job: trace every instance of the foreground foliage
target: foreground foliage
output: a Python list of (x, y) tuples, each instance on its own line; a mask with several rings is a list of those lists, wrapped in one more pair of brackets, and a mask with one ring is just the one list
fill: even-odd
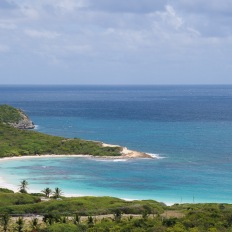
[(121, 199), (110, 197), (72, 197), (68, 198), (62, 197), (61, 200), (57, 200), (54, 198), (49, 198), (48, 201), (41, 201), (39, 196), (35, 196), (35, 194), (6, 193), (0, 193), (0, 214), (8, 213), (11, 214), (37, 214), (56, 213), (66, 215), (71, 215), (75, 213), (86, 216), (90, 215), (94, 215), (111, 214), (116, 212), (116, 210), (120, 210), (120, 212), (127, 214), (138, 214), (146, 210), (150, 213), (163, 213), (163, 204), (159, 203), (155, 201), (135, 201), (129, 202)]
[[(228, 204), (187, 204), (168, 206), (151, 200), (143, 201), (132, 201), (130, 202), (111, 197), (87, 197), (65, 198), (58, 200), (51, 198), (46, 202), (42, 202), (40, 198), (37, 194), (17, 193), (13, 193), (5, 190), (0, 193), (0, 231), (14, 231), (15, 228), (18, 231), (45, 232), (112, 232), (169, 232), (226, 232), (232, 231), (232, 205)], [(28, 213), (34, 213), (37, 217), (32, 216), (28, 219)], [(16, 218), (12, 217), (18, 214)]]

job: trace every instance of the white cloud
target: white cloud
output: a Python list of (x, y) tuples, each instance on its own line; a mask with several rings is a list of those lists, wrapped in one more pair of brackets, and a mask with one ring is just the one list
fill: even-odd
[(166, 12), (164, 14), (168, 23), (174, 27), (175, 29), (179, 29), (183, 24), (183, 19), (179, 16), (177, 14), (173, 7), (170, 5), (168, 5), (164, 8), (166, 8)]
[(13, 52), (9, 54), (9, 59), (16, 54), (22, 57), (31, 57), (32, 62), (38, 58), (42, 62), (63, 65), (67, 67), (81, 62), (87, 64), (103, 62), (105, 68), (109, 62), (124, 65), (137, 63), (135, 69), (142, 64), (150, 65), (152, 71), (154, 61), (157, 64), (176, 63), (180, 66), (189, 59), (189, 64), (212, 59), (217, 54), (226, 54), (224, 60), (230, 61), (232, 53), (227, 51), (232, 45), (231, 39), (232, 35), (232, 18), (228, 12), (232, 11), (232, 1), (226, 0), (207, 0), (203, 1), (199, 0), (120, 0), (44, 0), (38, 1), (24, 0), (11, 0), (13, 8), (5, 4), (2, 8), (0, 3), (0, 44), (6, 44), (0, 47), (1, 52), (6, 51), (10, 48)]
[[(24, 10), (28, 10), (28, 14), (32, 14), (32, 15), (39, 11), (42, 11), (47, 9), (51, 9), (69, 13), (72, 11), (74, 11), (87, 6), (88, 4), (87, 0), (42, 0), (38, 1), (24, 0), (12, 0), (19, 8)], [(35, 12), (31, 11), (34, 10)]]
[(190, 27), (194, 28), (200, 32), (202, 36), (207, 37), (226, 37), (232, 35), (232, 30), (231, 26), (232, 20), (231, 14), (232, 14), (232, 0), (203, 0), (205, 1), (199, 0), (194, 0), (189, 1), (183, 0), (176, 0), (178, 1), (170, 0), (171, 4), (179, 11), (182, 12), (185, 19), (185, 23), (188, 23)]
[(23, 14), (24, 15), (28, 18), (31, 19), (37, 19), (39, 18), (39, 14), (38, 10), (35, 10), (37, 9), (31, 7), (25, 6), (26, 7), (22, 7), (21, 10), (21, 11)]
[(56, 32), (41, 30), (42, 31), (31, 29), (26, 29), (25, 32), (25, 34), (31, 37), (38, 38), (54, 39), (59, 36), (60, 36), (60, 34)]
[(69, 54), (70, 53), (82, 54), (82, 53), (86, 54), (86, 52), (91, 52), (92, 49), (91, 48), (89, 45), (67, 45), (61, 48), (64, 52)]
[(59, 0), (61, 1), (56, 1), (55, 6), (56, 6), (61, 9), (70, 12), (68, 11), (73, 11), (77, 9), (83, 8), (83, 7), (87, 6), (87, 5), (86, 1), (82, 0)]
[(141, 14), (154, 12), (159, 10), (163, 10), (164, 7), (167, 1), (165, 0), (137, 0), (116, 0), (118, 1), (112, 0), (88, 0), (89, 4), (89, 8), (92, 10), (96, 10), (104, 12), (123, 13), (132, 13)]
[(13, 23), (12, 22), (2, 21), (0, 19), (0, 29), (6, 29), (11, 30), (16, 29), (17, 26)]
[(232, 4), (231, 0), (203, 0), (205, 1), (199, 0), (187, 0), (189, 1), (183, 0), (171, 0), (172, 4), (173, 4), (186, 11), (193, 12), (197, 13), (197, 14), (201, 13), (208, 14), (220, 14), (231, 13), (232, 9)]

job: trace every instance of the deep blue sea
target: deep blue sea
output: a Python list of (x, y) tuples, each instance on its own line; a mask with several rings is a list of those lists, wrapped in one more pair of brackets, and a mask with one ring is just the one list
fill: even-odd
[(85, 139), (102, 141), (108, 143), (121, 145), (132, 149), (158, 155), (158, 159), (146, 159), (122, 161), (81, 158), (46, 158), (10, 161), (0, 162), (0, 176), (9, 183), (16, 186), (23, 179), (28, 179), (30, 191), (39, 191), (46, 187), (60, 187), (65, 194), (90, 195), (108, 195), (130, 199), (155, 199), (159, 201), (180, 203), (185, 202), (232, 202), (232, 86), (219, 86), (0, 86), (0, 104), (10, 104), (25, 111), (37, 126), (36, 130), (46, 133), (68, 137), (77, 137)]

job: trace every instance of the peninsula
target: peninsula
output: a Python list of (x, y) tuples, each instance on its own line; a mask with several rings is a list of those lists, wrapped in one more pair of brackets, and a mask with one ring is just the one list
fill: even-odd
[(90, 141), (84, 140), (77, 138), (67, 138), (56, 136), (49, 135), (45, 134), (32, 130), (25, 130), (34, 128), (34, 123), (30, 119), (21, 109), (17, 109), (11, 106), (7, 105), (0, 105), (0, 138), (1, 142), (0, 157), (13, 157), (37, 155), (87, 155), (96, 157), (109, 158), (123, 158), (127, 159), (132, 158), (152, 158), (150, 155), (142, 152), (133, 151), (121, 146), (106, 144), (101, 142), (95, 141)]

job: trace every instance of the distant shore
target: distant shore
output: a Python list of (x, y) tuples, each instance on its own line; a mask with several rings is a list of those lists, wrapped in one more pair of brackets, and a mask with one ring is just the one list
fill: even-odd
[(63, 157), (70, 157), (89, 158), (95, 158), (114, 159), (136, 159), (145, 158), (154, 159), (156, 158), (151, 155), (143, 152), (133, 151), (135, 150), (129, 150), (128, 148), (119, 146), (120, 145), (114, 145), (101, 142), (103, 148), (104, 147), (119, 147), (123, 150), (121, 150), (121, 155), (119, 156), (96, 156), (92, 155), (76, 154), (42, 154), (28, 155), (14, 156), (8, 157), (4, 157), (0, 158), (0, 161), (3, 160), (25, 159), (30, 158), (38, 158), (42, 157), (46, 158)]

